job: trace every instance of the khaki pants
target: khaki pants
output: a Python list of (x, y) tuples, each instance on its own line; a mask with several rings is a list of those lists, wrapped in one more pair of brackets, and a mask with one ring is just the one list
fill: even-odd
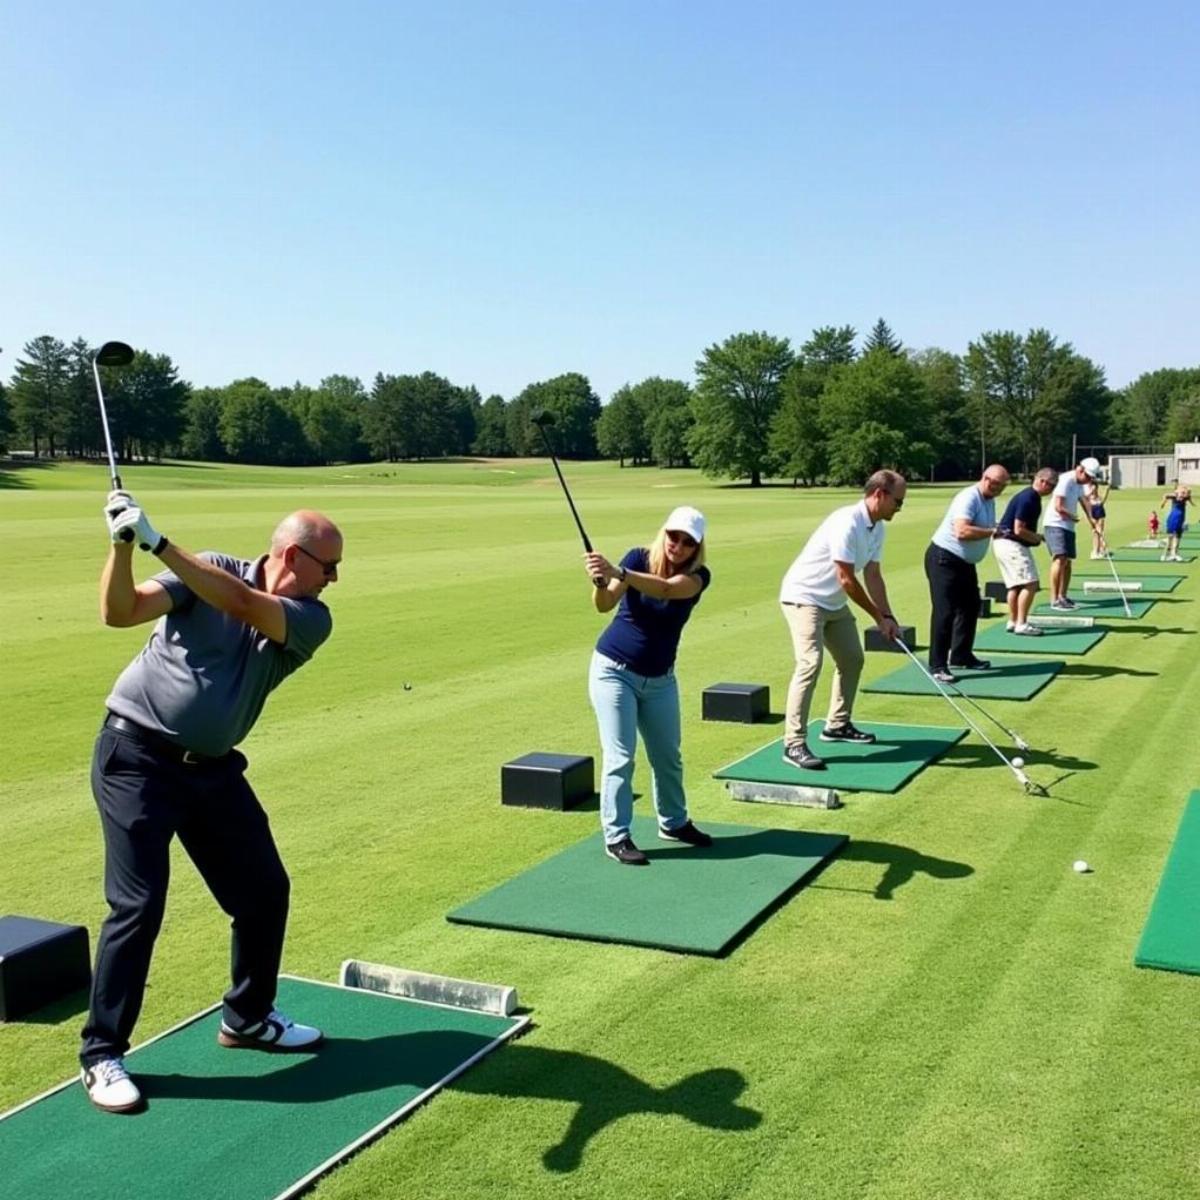
[(837, 727), (849, 722), (864, 663), (864, 653), (860, 645), (855, 617), (848, 605), (836, 610), (827, 610), (815, 605), (782, 604), (782, 609), (792, 636), (796, 665), (788, 691), (785, 731), (785, 745), (805, 741), (813, 693), (822, 664), (824, 647), (828, 647), (836, 665), (826, 725)]

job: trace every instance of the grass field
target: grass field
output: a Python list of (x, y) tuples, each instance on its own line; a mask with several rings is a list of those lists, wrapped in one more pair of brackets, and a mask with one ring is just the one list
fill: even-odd
[[(779, 728), (700, 723), (700, 690), (716, 680), (767, 682), (778, 713), (791, 669), (789, 638), (775, 601), (781, 576), (817, 520), (852, 494), (717, 486), (693, 473), (565, 464), (592, 539), (613, 557), (646, 540), (675, 503), (694, 502), (709, 516), (713, 584), (685, 633), (679, 664), (690, 802), (696, 819), (850, 834), (847, 851), (724, 960), (449, 925), (446, 912), (595, 830), (595, 811), (560, 814), (500, 808), (499, 764), (530, 750), (598, 753), (585, 669), (599, 627), (573, 527), (548, 463), (465, 463), (299, 470), (184, 465), (129, 469), (124, 478), (160, 528), (185, 547), (256, 555), (278, 516), (303, 504), (327, 510), (346, 531), (345, 568), (329, 595), (335, 635), (313, 662), (276, 692), (245, 748), (294, 883), (286, 971), (331, 980), (346, 956), (516, 985), (537, 1026), (318, 1186), (318, 1197), (559, 1197), (1070, 1198), (1194, 1196), (1200, 1172), (1200, 978), (1134, 969), (1131, 958), (1185, 799), (1200, 781), (1192, 708), (1200, 680), (1195, 579), (1159, 600), (1145, 621), (1123, 622), (1030, 703), (988, 702), (1002, 719), (1043, 750), (1026, 758), (1053, 798), (1028, 798), (973, 734), (896, 796), (852, 795), (838, 812), (733, 803), (710, 772), (778, 734)], [(0, 910), (86, 924), (94, 937), (103, 913), (100, 834), (87, 782), (90, 749), (109, 685), (148, 633), (100, 626), (95, 593), (106, 546), (103, 467), (0, 468), (2, 716)], [(181, 853), (136, 1040), (149, 1037), (217, 999), (227, 984), (227, 923)], [(0, 1028), (0, 1110), (72, 1074), (81, 1014), (73, 1008)], [(884, 566), (897, 614), (927, 640), (928, 602), (920, 557), (951, 491), (915, 488), (889, 532)], [(862, 720), (956, 724), (940, 699), (867, 694), (855, 712)], [(1113, 493), (1112, 544), (1142, 536), (1151, 493)], [(897, 668), (895, 656), (869, 658), (868, 679)], [(1095, 874), (1073, 874), (1074, 859), (1089, 859)]]

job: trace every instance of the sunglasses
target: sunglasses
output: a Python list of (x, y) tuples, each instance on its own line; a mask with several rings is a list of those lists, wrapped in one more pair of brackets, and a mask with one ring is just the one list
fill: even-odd
[(335, 560), (331, 562), (325, 561), (313, 554), (303, 546), (297, 543), (294, 547), (320, 566), (326, 578), (332, 578), (336, 573), (340, 565), (340, 560)]
[(696, 540), (686, 533), (670, 530), (666, 530), (666, 537), (673, 542), (681, 544), (686, 547), (693, 548), (697, 546)]

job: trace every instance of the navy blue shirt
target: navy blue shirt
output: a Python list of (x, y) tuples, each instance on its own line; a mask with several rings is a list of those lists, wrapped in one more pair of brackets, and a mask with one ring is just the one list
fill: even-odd
[(998, 536), (1021, 542), (1014, 535), (1015, 522), (1019, 520), (1024, 523), (1029, 531), (1036, 531), (1036, 527), (1041, 514), (1042, 498), (1033, 487), (1029, 486), (1016, 493), (1009, 502), (1000, 520)]
[[(632, 587), (627, 587), (613, 619), (601, 635), (595, 649), (606, 657), (624, 665), (641, 675), (655, 677), (667, 674), (673, 666), (682, 630), (711, 579), (709, 568), (701, 566), (696, 573), (701, 582), (701, 591), (687, 600), (661, 600), (646, 596)], [(629, 570), (650, 573), (649, 554), (647, 548), (633, 548), (625, 554), (620, 565)]]

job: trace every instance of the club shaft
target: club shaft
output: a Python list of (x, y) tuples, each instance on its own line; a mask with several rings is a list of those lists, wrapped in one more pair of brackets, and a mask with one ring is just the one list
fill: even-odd
[(557, 458), (544, 427), (539, 426), (544, 441), (559, 481), (580, 535), (586, 552), (593, 553), (593, 548), (574, 504), (567, 484), (559, 466)]
[(1118, 573), (1106, 540), (1102, 536), (1101, 541), (1102, 551), (1112, 573), (1123, 603), (1125, 614), (1128, 619), (1132, 619), (1132, 612)]
[(113, 488), (118, 491), (122, 486), (112, 445), (109, 425), (98, 366), (94, 357), (92, 362), (96, 389), (107, 453), (110, 466), (110, 472)]

